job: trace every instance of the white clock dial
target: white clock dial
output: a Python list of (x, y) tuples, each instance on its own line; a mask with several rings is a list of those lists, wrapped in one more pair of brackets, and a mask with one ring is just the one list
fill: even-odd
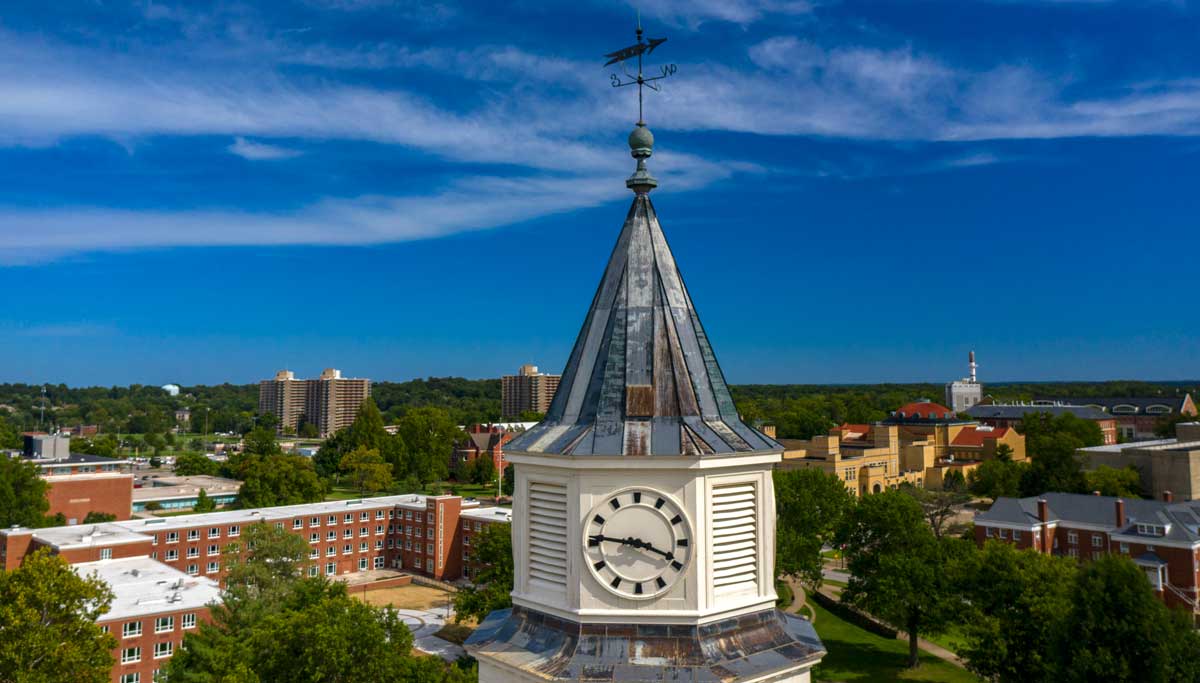
[(595, 578), (612, 593), (631, 599), (648, 599), (663, 594), (682, 578), (693, 554), (693, 540), (690, 522), (682, 508), (668, 495), (648, 488), (633, 487), (610, 494), (595, 506), (584, 521), (583, 550), (588, 567)]

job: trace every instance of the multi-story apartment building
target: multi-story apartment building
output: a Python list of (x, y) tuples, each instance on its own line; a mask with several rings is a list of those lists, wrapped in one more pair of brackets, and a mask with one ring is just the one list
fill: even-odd
[(370, 394), (370, 379), (344, 378), (339, 370), (330, 368), (324, 370), (317, 379), (304, 380), (296, 379), (292, 371), (284, 370), (277, 372), (274, 379), (260, 381), (259, 414), (271, 413), (279, 419), (279, 431), (295, 431), (302, 419), (317, 426), (322, 437), (329, 436), (352, 423), (360, 406)]
[(1096, 559), (1107, 553), (1117, 553), (1129, 558), (1144, 570), (1154, 590), (1168, 606), (1181, 606), (1198, 614), (1197, 589), (1200, 581), (1200, 533), (1196, 524), (1200, 518), (1200, 503), (1191, 501), (1175, 503), (1171, 492), (1166, 492), (1161, 500), (1125, 499), (1095, 495), (1052, 493), (1021, 499), (999, 498), (988, 511), (975, 516), (975, 537), (979, 546), (992, 539), (1041, 553), (1078, 558), (1082, 561)]
[(501, 378), (502, 400), (502, 415), (507, 418), (514, 418), (526, 411), (544, 413), (548, 411), (562, 376), (540, 373), (537, 366), (528, 364), (521, 366), (516, 375), (506, 375)]
[(221, 558), (231, 545), (240, 548), (246, 528), (261, 521), (303, 537), (309, 545), (307, 575), (337, 577), (376, 569), (393, 568), (447, 582), (464, 579), (470, 535), (485, 523), (508, 523), (512, 515), (508, 509), (482, 508), (477, 501), (456, 496), (425, 496), (416, 494), (189, 515), (38, 529), (14, 528), (0, 530), (0, 570), (16, 569), (29, 553), (46, 548), (83, 572), (94, 572), (109, 584), (116, 598), (111, 609), (98, 622), (119, 638), (112, 683), (150, 683), (155, 673), (180, 645), (184, 632), (209, 617), (205, 606), (219, 597), (219, 586), (227, 570)]

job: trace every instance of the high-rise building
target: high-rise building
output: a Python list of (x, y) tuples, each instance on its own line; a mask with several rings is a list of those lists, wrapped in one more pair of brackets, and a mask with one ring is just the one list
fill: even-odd
[(946, 402), (951, 409), (956, 412), (963, 412), (982, 401), (982, 386), (977, 379), (977, 366), (974, 351), (969, 351), (969, 376), (965, 378), (945, 384)]
[(502, 395), (502, 413), (505, 418), (514, 418), (526, 411), (544, 413), (548, 412), (562, 376), (541, 373), (535, 365), (525, 364), (519, 369), (518, 374), (503, 376), (501, 381)]
[(301, 421), (316, 425), (322, 437), (329, 436), (352, 423), (360, 406), (370, 394), (370, 379), (344, 378), (338, 369), (324, 369), (318, 379), (302, 380), (296, 379), (292, 371), (284, 370), (278, 371), (273, 379), (260, 381), (259, 414), (271, 413), (279, 419), (279, 431), (298, 429)]

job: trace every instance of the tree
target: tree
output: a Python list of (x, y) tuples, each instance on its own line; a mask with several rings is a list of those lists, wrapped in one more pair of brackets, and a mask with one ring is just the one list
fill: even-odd
[(265, 456), (279, 454), (281, 450), (276, 440), (276, 433), (273, 428), (263, 427), (258, 427), (247, 433), (243, 438), (244, 452), (248, 454)]
[(110, 434), (104, 434), (91, 439), (83, 438), (72, 439), (69, 449), (73, 452), (95, 455), (106, 457), (116, 457), (118, 448), (117, 440), (115, 436)]
[(158, 468), (162, 466), (162, 462), (161, 457), (155, 456), (150, 458), (149, 463), (150, 467), (154, 468)]
[(150, 501), (145, 504), (145, 510), (151, 512), (158, 511), (162, 509), (162, 505), (157, 501)]
[(472, 577), (473, 585), (459, 590), (455, 595), (455, 622), (470, 618), (481, 620), (493, 611), (510, 607), (514, 568), (511, 526), (507, 524), (487, 524), (482, 531), (474, 536), (470, 551), (473, 555), (472, 560), (479, 564), (481, 568), (476, 576)]
[(472, 481), (477, 484), (483, 485), (494, 484), (497, 478), (497, 474), (495, 464), (491, 453), (483, 452), (476, 459), (472, 471)]
[(956, 513), (957, 509), (971, 500), (970, 495), (956, 490), (948, 490), (938, 491), (919, 488), (905, 482), (899, 489), (913, 498), (921, 506), (924, 516), (936, 538), (942, 538), (950, 521)]
[(1103, 680), (1107, 681), (1159, 683), (1200, 680), (1200, 659), (1194, 655), (1200, 650), (1200, 636), (1193, 630), (1188, 616), (1169, 611), (1154, 594), (1143, 570), (1125, 557), (1108, 555), (1087, 564), (1080, 570), (1069, 599), (1070, 606), (1056, 644), (1059, 656), (1058, 679), (1069, 682)]
[(990, 498), (994, 500), (1000, 497), (1015, 497), (1020, 495), (1022, 477), (1029, 466), (1025, 463), (998, 459), (984, 461), (968, 475), (968, 489), (973, 495)]
[(368, 492), (377, 492), (391, 487), (393, 482), (391, 466), (383, 460), (378, 450), (369, 449), (365, 446), (360, 446), (355, 450), (343, 456), (340, 465), (341, 471), (348, 473), (353, 484), (358, 489), (360, 496)]
[(895, 490), (861, 498), (850, 513), (842, 533), (845, 543), (844, 551), (851, 578), (841, 597), (842, 601), (866, 610), (877, 617), (906, 631), (909, 639), (909, 668), (918, 667), (918, 639), (922, 635), (943, 633), (962, 606), (952, 583), (951, 567), (970, 551), (970, 544), (958, 538), (935, 538), (924, 518), (920, 505), (911, 497)]
[(113, 596), (105, 582), (97, 577), (82, 577), (73, 570), (67, 562), (43, 549), (27, 557), (19, 568), (0, 573), (0, 669), (0, 680), (45, 683), (104, 683), (110, 679), (113, 662), (111, 651), (119, 645), (113, 635), (103, 632), (95, 622), (110, 606)]
[(1020, 550), (1007, 543), (989, 541), (980, 552), (974, 553), (961, 565), (957, 575), (964, 602), (964, 616), (960, 621), (964, 642), (957, 651), (971, 670), (985, 679), (1008, 683), (1053, 680), (1055, 661), (1053, 644), (1062, 630), (1064, 617), (1070, 608), (1070, 593), (1078, 567), (1073, 560)]
[(967, 487), (966, 480), (961, 470), (957, 469), (952, 469), (944, 475), (942, 485), (943, 491), (959, 493), (965, 491)]
[(319, 474), (324, 477), (334, 477), (339, 476), (341, 459), (347, 454), (361, 447), (378, 451), (382, 458), (393, 467), (393, 478), (399, 478), (407, 475), (402, 456), (404, 446), (400, 439), (388, 433), (384, 427), (383, 417), (374, 401), (369, 396), (360, 406), (354, 420), (350, 426), (341, 430), (323, 444), (313, 460)]
[(208, 495), (205, 489), (201, 488), (197, 496), (197, 500), (193, 508), (193, 512), (198, 513), (206, 513), (214, 511), (216, 508), (216, 504)]
[(443, 408), (423, 407), (409, 410), (399, 421), (398, 432), (406, 448), (406, 471), (420, 479), (423, 484), (443, 480), (448, 477), (449, 464), (455, 444), (464, 436)]
[(821, 550), (824, 545), (832, 543), (836, 533), (853, 504), (853, 497), (840, 479), (814, 467), (795, 470), (776, 470), (773, 475), (777, 505), (776, 544), (776, 571), (781, 574), (799, 577), (811, 586), (820, 586), (822, 565)]
[(22, 448), (23, 444), (22, 438), (18, 430), (6, 419), (4, 415), (0, 415), (0, 449), (17, 449)]
[(1001, 461), (1011, 461), (1014, 454), (1013, 448), (1007, 444), (1002, 443), (996, 446), (994, 455), (995, 459)]
[(205, 455), (199, 454), (186, 453), (177, 456), (174, 465), (174, 474), (182, 476), (207, 475), (212, 476), (217, 474), (219, 469), (219, 465)]
[(227, 573), (225, 579), (226, 590), (234, 601), (263, 597), (266, 593), (276, 588), (289, 586), (291, 582), (301, 579), (308, 563), (309, 546), (302, 537), (267, 522), (258, 522), (245, 528), (241, 540), (246, 548), (232, 544), (225, 549), (223, 560)]
[(509, 463), (504, 466), (502, 481), (502, 494), (509, 496), (513, 495), (515, 488), (515, 464)]
[(83, 520), (82, 524), (95, 524), (116, 521), (117, 518), (115, 514), (93, 511), (89, 511)]
[(301, 456), (280, 454), (263, 456), (250, 454), (239, 456), (236, 460), (231, 459), (229, 464), (235, 476), (243, 482), (239, 492), (239, 505), (243, 508), (251, 508), (298, 504), (323, 500), (325, 492), (324, 486), (319, 478), (311, 461)]
[(1104, 465), (1100, 465), (1097, 469), (1085, 473), (1087, 487), (1093, 491), (1099, 491), (1101, 495), (1117, 497), (1142, 497), (1141, 483), (1140, 473), (1132, 466), (1124, 468), (1115, 468)]
[(0, 454), (0, 527), (20, 526), (39, 527), (46, 523), (46, 513), (50, 507), (46, 495), (48, 484), (40, 475), (38, 466), (22, 458), (11, 458)]

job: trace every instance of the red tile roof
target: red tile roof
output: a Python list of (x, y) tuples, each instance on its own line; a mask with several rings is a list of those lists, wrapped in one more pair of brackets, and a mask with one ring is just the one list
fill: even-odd
[(972, 426), (962, 429), (952, 441), (952, 445), (959, 446), (968, 446), (983, 447), (985, 440), (1002, 438), (1008, 432), (1009, 428), (1005, 427), (1001, 427), (990, 429)]
[[(850, 440), (858, 440), (864, 438), (870, 434), (870, 425), (866, 424), (855, 424), (845, 423), (835, 428), (834, 431), (840, 432), (843, 441)], [(854, 433), (854, 437), (849, 435)]]

